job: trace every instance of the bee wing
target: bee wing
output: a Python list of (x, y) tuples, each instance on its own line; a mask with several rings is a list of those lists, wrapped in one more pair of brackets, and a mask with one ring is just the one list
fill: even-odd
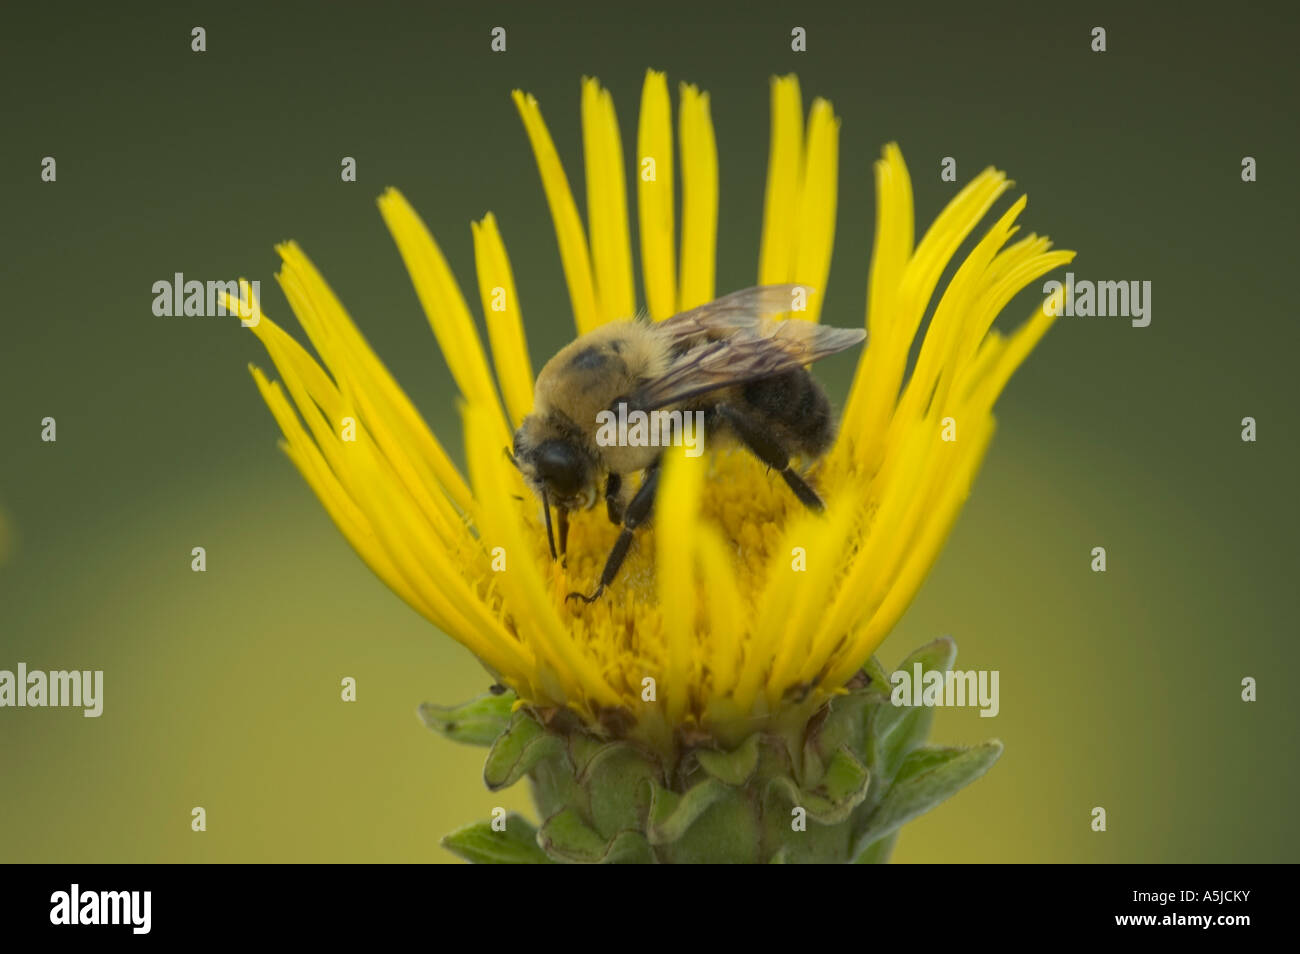
[(858, 344), (866, 338), (866, 330), (835, 328), (799, 320), (780, 322), (756, 320), (752, 327), (737, 328), (728, 337), (704, 342), (683, 352), (672, 361), (663, 374), (645, 382), (633, 399), (637, 406), (645, 410), (653, 410), (727, 387), (750, 382), (810, 363)]
[(763, 320), (792, 310), (795, 289), (802, 287), (810, 294), (812, 290), (806, 286), (782, 284), (751, 287), (738, 291), (670, 317), (652, 325), (657, 333), (667, 336), (673, 344), (698, 336), (720, 336), (742, 328), (757, 329)]

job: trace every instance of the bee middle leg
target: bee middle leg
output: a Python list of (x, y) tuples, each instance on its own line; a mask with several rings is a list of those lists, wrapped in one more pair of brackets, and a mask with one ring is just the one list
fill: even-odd
[(598, 585), (590, 596), (579, 592), (569, 593), (566, 599), (577, 598), (589, 604), (598, 599), (606, 587), (612, 583), (626, 557), (634, 538), (634, 531), (649, 518), (652, 511), (660, 473), (660, 461), (656, 460), (646, 469), (641, 483), (628, 505), (622, 519), (622, 529), (608, 557)]
[(819, 513), (825, 511), (824, 503), (818, 494), (790, 464), (792, 454), (774, 439), (761, 423), (732, 406), (723, 404), (717, 407), (717, 413), (747, 448), (761, 461), (769, 467), (778, 470), (796, 497), (810, 509)]
[(608, 519), (615, 525), (621, 524), (623, 519), (623, 507), (620, 495), (622, 484), (621, 474), (610, 473), (607, 478), (605, 490), (605, 497)]

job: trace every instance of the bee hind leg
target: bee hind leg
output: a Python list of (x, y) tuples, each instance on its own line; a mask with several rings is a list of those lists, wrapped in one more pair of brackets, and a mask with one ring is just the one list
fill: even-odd
[(660, 472), (660, 464), (658, 460), (646, 468), (642, 482), (629, 503), (623, 516), (622, 529), (608, 557), (598, 585), (593, 593), (588, 595), (578, 592), (569, 593), (566, 599), (579, 599), (588, 604), (594, 602), (613, 581), (626, 557), (634, 538), (634, 531), (651, 516)]
[(825, 505), (819, 495), (790, 464), (791, 454), (748, 416), (728, 405), (719, 405), (717, 409), (719, 415), (751, 453), (769, 467), (777, 470), (798, 499), (811, 510), (819, 513), (824, 511)]

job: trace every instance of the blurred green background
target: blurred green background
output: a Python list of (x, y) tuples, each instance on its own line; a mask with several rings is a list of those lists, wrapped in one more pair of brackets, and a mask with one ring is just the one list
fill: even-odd
[[(0, 570), (0, 667), (104, 669), (105, 714), (88, 720), (75, 710), (0, 709), (0, 859), (8, 861), (449, 861), (437, 838), (499, 805), (531, 812), (524, 787), (493, 796), (481, 785), (482, 750), (455, 747), (416, 721), (419, 701), (459, 702), (487, 688), (481, 667), (387, 591), (356, 558), (275, 444), (278, 433), (244, 366), (269, 364), (253, 337), (229, 319), (155, 318), (150, 287), (160, 278), (261, 279), (265, 311), (296, 329), (273, 277), (275, 240), (299, 239), (448, 446), (460, 448), (451, 381), (373, 199), (389, 184), (402, 188), (438, 238), (477, 313), (469, 220), (494, 210), (510, 250), (537, 363), (569, 337), (572, 326), (552, 226), (510, 89), (536, 93), (582, 205), (579, 77), (594, 74), (613, 90), (629, 156), (645, 67), (710, 91), (722, 170), (718, 290), (754, 282), (768, 141), (768, 77), (796, 70), (806, 98), (827, 96), (842, 119), (839, 223), (825, 319), (847, 326), (861, 321), (874, 216), (871, 160), (893, 139), (909, 161), (922, 225), (985, 164), (1007, 169), (1032, 200), (1021, 222), (1077, 251), (1080, 278), (1153, 281), (1153, 323), (1141, 330), (1120, 319), (1062, 319), (1006, 391), (988, 461), (939, 565), (881, 654), (888, 664), (942, 632), (957, 637), (960, 667), (1001, 670), (1001, 715), (940, 710), (933, 737), (953, 744), (1001, 736), (1007, 753), (985, 779), (903, 832), (896, 861), (1296, 861), (1297, 717), (1288, 673), (1296, 670), (1296, 323), (1292, 296), (1297, 208), (1294, 12), (1185, 5), (1144, 13), (1102, 3), (1076, 14), (1026, 6), (744, 5), (744, 18), (608, 4), (564, 14), (538, 3), (473, 12), (371, 3), (6, 6), (0, 38), (6, 126), (0, 153), (4, 314), (0, 351), (0, 503), (12, 528), (11, 558)], [(842, 399), (852, 361), (827, 362), (823, 381)], [(1014, 302), (1005, 323), (1019, 323), (1042, 295), (1037, 288)], [(941, 157), (957, 158), (959, 185), (939, 181)], [(789, 52), (791, 26), (807, 27), (808, 53)], [(508, 52), (489, 53), (489, 29), (507, 27)], [(1259, 679), (1259, 702), (1240, 702), (1242, 676)], [(359, 182), (340, 182), (341, 157), (357, 157)], [(1109, 572), (1090, 572), (1090, 549), (1107, 547)], [(1244, 155), (1258, 158), (1259, 182), (1240, 182)], [(57, 157), (57, 183), (40, 182), (41, 157)], [(190, 572), (191, 547), (207, 547), (207, 573)], [(342, 677), (357, 678), (358, 702), (339, 701)], [(1257, 418), (1259, 442), (1242, 443), (1239, 421)], [(1108, 29), (1107, 53), (1088, 49), (1095, 25)], [(1092, 807), (1107, 808), (1109, 831), (1090, 831)], [(58, 443), (39, 440), (44, 416), (57, 418)], [(207, 28), (207, 53), (189, 50), (194, 25)], [(207, 808), (208, 831), (189, 830), (194, 805)]]

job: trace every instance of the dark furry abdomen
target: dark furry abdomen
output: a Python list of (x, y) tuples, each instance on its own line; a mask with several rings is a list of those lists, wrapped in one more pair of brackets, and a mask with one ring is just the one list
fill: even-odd
[[(800, 366), (788, 371), (727, 390), (716, 403), (726, 405), (734, 412), (741, 414), (792, 455), (801, 454), (811, 458), (819, 457), (828, 450), (835, 437), (834, 420), (829, 400), (808, 371)], [(716, 413), (709, 415), (706, 425), (721, 426)]]

